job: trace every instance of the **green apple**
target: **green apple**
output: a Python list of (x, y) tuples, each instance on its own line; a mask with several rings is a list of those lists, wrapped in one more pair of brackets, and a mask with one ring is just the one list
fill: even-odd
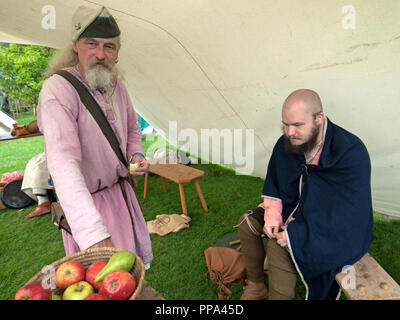
[(88, 296), (93, 293), (94, 293), (94, 289), (93, 288), (88, 282), (84, 281), (80, 281), (80, 282), (70, 285), (64, 292), (62, 298), (64, 300), (83, 300)]
[(52, 299), (50, 300), (61, 300), (61, 297), (58, 295), (52, 294)]

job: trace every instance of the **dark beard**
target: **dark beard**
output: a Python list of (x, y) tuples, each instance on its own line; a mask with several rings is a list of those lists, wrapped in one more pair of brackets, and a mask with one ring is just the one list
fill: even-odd
[(284, 148), (287, 153), (291, 153), (301, 155), (313, 149), (317, 142), (320, 126), (313, 126), (312, 130), (312, 134), (309, 140), (306, 142), (300, 145), (296, 145), (296, 146), (292, 145), (289, 138), (284, 134)]

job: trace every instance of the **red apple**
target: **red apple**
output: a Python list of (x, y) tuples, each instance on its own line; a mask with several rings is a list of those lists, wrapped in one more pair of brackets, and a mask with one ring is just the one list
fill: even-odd
[(133, 276), (129, 272), (122, 270), (116, 270), (118, 271), (113, 271), (109, 273), (105, 276), (103, 280), (103, 284), (100, 289), (99, 293), (107, 300), (125, 300), (129, 298), (133, 293), (136, 287), (136, 282)]
[(85, 281), (89, 282), (96, 290), (99, 290), (102, 284), (102, 281), (96, 282), (94, 281), (97, 275), (104, 267), (107, 263), (107, 261), (96, 261), (89, 266), (86, 272)]
[(94, 293), (94, 289), (93, 288), (88, 282), (84, 281), (80, 281), (80, 282), (70, 285), (64, 292), (62, 298), (64, 300), (83, 300), (88, 296)]
[(91, 294), (84, 299), (85, 300), (105, 300), (103, 296), (97, 293), (92, 293), (94, 294)]
[(57, 269), (55, 277), (55, 281), (57, 286), (62, 289), (65, 289), (71, 285), (83, 280), (84, 280), (85, 276), (85, 268), (80, 262), (73, 260), (64, 263)]
[(52, 293), (50, 289), (44, 289), (40, 281), (36, 281), (38, 282), (33, 282), (26, 285), (19, 289), (16, 293), (14, 297), (14, 300), (51, 300), (52, 296)]

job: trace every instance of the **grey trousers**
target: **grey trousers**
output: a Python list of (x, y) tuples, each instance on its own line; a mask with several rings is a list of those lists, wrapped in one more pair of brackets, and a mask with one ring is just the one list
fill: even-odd
[(247, 217), (252, 226), (252, 229), (245, 220), (246, 214), (239, 219), (238, 233), (246, 266), (247, 279), (254, 282), (264, 282), (264, 260), (267, 255), (268, 267), (269, 300), (289, 300), (294, 298), (297, 272), (287, 247), (282, 247), (276, 243), (276, 239), (268, 239), (266, 253), (261, 236), (254, 233), (254, 230), (260, 234), (263, 234), (263, 226), (259, 223), (260, 219), (257, 219), (250, 215)]

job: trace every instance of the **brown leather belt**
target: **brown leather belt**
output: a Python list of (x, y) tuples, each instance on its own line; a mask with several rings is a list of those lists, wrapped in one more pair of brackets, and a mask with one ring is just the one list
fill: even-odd
[(128, 180), (127, 181), (133, 189), (132, 177), (129, 173), (127, 177), (120, 177), (118, 181), (118, 182), (120, 186), (123, 197), (125, 201), (126, 206), (128, 210), (131, 221), (132, 227), (134, 230), (134, 225), (133, 221), (131, 209), (130, 211), (129, 206), (127, 199), (127, 196), (124, 184), (124, 180)]

